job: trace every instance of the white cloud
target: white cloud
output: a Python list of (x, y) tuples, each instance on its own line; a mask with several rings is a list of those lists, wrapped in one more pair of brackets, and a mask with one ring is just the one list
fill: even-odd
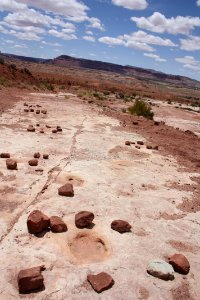
[(77, 36), (74, 34), (69, 33), (68, 34), (67, 29), (62, 29), (62, 31), (58, 31), (54, 29), (52, 29), (48, 31), (49, 34), (58, 38), (60, 38), (64, 40), (72, 40), (77, 39)]
[(172, 17), (173, 18), (167, 18), (162, 14), (158, 12), (153, 12), (155, 13), (151, 16), (147, 18), (143, 17), (132, 17), (131, 20), (135, 22), (139, 28), (142, 28), (153, 32), (162, 33), (166, 32), (172, 34), (188, 34), (196, 27), (200, 27), (200, 18), (198, 17), (187, 17), (177, 16), (176, 18)]
[(147, 44), (163, 46), (171, 47), (175, 47), (176, 45), (169, 39), (164, 39), (158, 36), (147, 34), (146, 32), (142, 31), (139, 31), (135, 32), (130, 35), (125, 35), (121, 36), (124, 37), (122, 38), (130, 42), (132, 41), (135, 42), (142, 42)]
[(190, 51), (196, 51), (200, 50), (200, 37), (198, 36), (190, 36), (186, 39), (180, 39), (181, 43), (181, 47), (179, 47), (183, 50)]
[(85, 35), (93, 35), (93, 32), (89, 30), (88, 29), (85, 33), (87, 34)]
[(28, 7), (24, 4), (20, 3), (20, 1), (10, 0), (1, 0), (0, 3), (0, 11), (10, 11), (14, 12), (16, 11), (20, 11), (27, 8)]
[(166, 59), (161, 58), (160, 56), (155, 54), (149, 53), (144, 53), (144, 56), (155, 59), (155, 61), (160, 62), (166, 62)]
[(197, 6), (200, 6), (200, 0), (197, 1)]
[(94, 37), (90, 35), (91, 36), (83, 36), (83, 39), (91, 42), (95, 42), (95, 38)]
[(183, 64), (183, 67), (186, 68), (197, 71), (200, 71), (200, 61), (196, 60), (193, 56), (184, 56), (186, 57), (176, 58), (175, 60), (180, 63)]
[(148, 4), (146, 0), (112, 0), (112, 3), (118, 6), (121, 6), (127, 9), (134, 10), (142, 10), (146, 8), (147, 8)]
[(115, 46), (119, 45), (138, 50), (152, 52), (156, 50), (150, 45), (157, 45), (161, 46), (174, 47), (176, 46), (172, 41), (168, 39), (164, 39), (158, 36), (147, 34), (146, 32), (142, 31), (138, 31), (129, 35), (125, 34), (117, 37), (109, 37), (107, 36), (99, 38), (99, 42), (104, 43), (110, 46)]
[(87, 12), (89, 9), (86, 5), (79, 1), (75, 0), (48, 0), (40, 0), (34, 1), (36, 0), (20, 0), (20, 3), (21, 2), (28, 5), (29, 6), (34, 7), (41, 10), (51, 12), (57, 15), (61, 15), (65, 17), (74, 21), (81, 22), (87, 19)]
[(87, 26), (89, 27), (101, 30), (102, 31), (104, 31), (105, 30), (103, 25), (99, 19), (97, 18), (93, 18), (95, 17), (89, 18), (88, 16), (87, 20), (89, 21), (90, 25)]

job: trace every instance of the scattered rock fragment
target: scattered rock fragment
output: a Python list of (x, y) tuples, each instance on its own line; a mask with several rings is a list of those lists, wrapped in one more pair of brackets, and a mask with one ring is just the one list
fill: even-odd
[(147, 149), (152, 149), (152, 146), (151, 145), (147, 145), (146, 148)]
[(160, 122), (156, 121), (154, 121), (154, 125), (157, 126), (161, 125), (160, 124)]
[(60, 126), (56, 126), (58, 127), (56, 128), (58, 132), (62, 132), (62, 128)]
[(136, 149), (140, 149), (141, 147), (137, 145), (135, 147)]
[(10, 153), (1, 153), (0, 156), (0, 158), (10, 158)]
[(35, 125), (38, 127), (41, 125), (38, 123)]
[(165, 280), (173, 280), (174, 278), (174, 271), (171, 265), (168, 263), (162, 260), (157, 260), (150, 262), (147, 268), (147, 273), (155, 277)]
[(41, 155), (39, 152), (35, 152), (37, 153), (34, 153), (34, 158), (35, 158), (39, 159)]
[(28, 104), (26, 103), (24, 103), (24, 106), (28, 106)]
[(61, 218), (57, 216), (52, 216), (50, 219), (50, 228), (52, 231), (53, 232), (57, 233), (66, 232), (67, 230), (67, 226)]
[(159, 150), (159, 147), (156, 145), (151, 147), (153, 148), (151, 149), (155, 150)]
[(10, 159), (10, 158), (6, 160), (6, 163), (7, 169), (12, 170), (17, 170), (17, 163), (14, 159)]
[(140, 145), (144, 145), (144, 142), (142, 141), (137, 141), (137, 144)]
[(34, 108), (33, 110), (31, 107), (30, 112), (34, 112)]
[(47, 110), (41, 110), (42, 115), (43, 114), (47, 114)]
[(53, 133), (57, 133), (57, 129), (53, 129), (52, 132)]
[(138, 125), (138, 122), (137, 121), (133, 121), (133, 125)]
[(42, 129), (41, 128), (40, 133), (44, 134), (44, 130)]
[(29, 109), (24, 109), (24, 112), (29, 112)]
[(43, 154), (43, 159), (49, 159), (49, 154)]
[(29, 233), (36, 234), (40, 233), (45, 230), (49, 228), (50, 222), (50, 221), (49, 217), (44, 214), (40, 211), (39, 210), (35, 210), (29, 214), (27, 221), (27, 225)]
[(36, 110), (36, 114), (40, 114), (40, 110)]
[(121, 220), (114, 220), (111, 224), (111, 228), (114, 230), (120, 232), (118, 233), (130, 232), (130, 231), (132, 227), (127, 221)]
[(27, 129), (28, 132), (35, 132), (35, 127), (33, 125), (29, 125)]
[(130, 141), (126, 141), (125, 144), (125, 145), (130, 146), (131, 144), (131, 142)]
[(41, 272), (45, 270), (45, 267), (43, 266), (38, 266), (40, 267), (35, 267), (28, 269), (21, 270), (18, 275), (17, 281), (18, 281), (19, 294), (20, 293), (28, 293), (36, 290), (43, 289), (44, 289), (44, 280), (43, 276)]
[(28, 160), (30, 161), (28, 162), (30, 166), (37, 166), (38, 164), (38, 159), (30, 159), (32, 160)]
[(83, 228), (90, 227), (92, 224), (94, 218), (94, 214), (92, 212), (86, 211), (82, 211), (78, 213), (75, 216), (75, 223), (78, 228)]
[(104, 272), (102, 272), (96, 275), (88, 274), (87, 279), (91, 285), (94, 290), (98, 293), (102, 293), (101, 292), (109, 289), (114, 285), (114, 281), (112, 277), (108, 274)]
[(180, 254), (175, 254), (169, 258), (169, 265), (170, 263), (173, 267), (175, 272), (177, 272), (181, 274), (185, 274), (184, 275), (188, 274), (190, 269), (190, 265), (188, 260), (184, 255)]
[(51, 126), (50, 125), (46, 125), (46, 128), (51, 128)]
[(62, 196), (73, 197), (74, 195), (73, 185), (69, 183), (68, 183), (64, 185), (58, 189), (58, 194)]

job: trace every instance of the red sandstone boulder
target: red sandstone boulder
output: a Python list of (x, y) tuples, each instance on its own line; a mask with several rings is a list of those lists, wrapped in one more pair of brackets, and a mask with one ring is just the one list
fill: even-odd
[(50, 219), (50, 227), (52, 231), (53, 232), (57, 233), (66, 232), (67, 230), (67, 226), (60, 217), (56, 216), (52, 216)]
[(30, 112), (34, 112), (34, 108), (33, 110), (31, 107)]
[(152, 146), (151, 145), (147, 145), (146, 148), (148, 149), (152, 149)]
[(47, 114), (47, 111), (45, 110), (41, 110), (41, 113), (46, 114)]
[(189, 261), (187, 259), (184, 255), (180, 254), (175, 254), (169, 258), (169, 265), (170, 263), (173, 267), (175, 272), (177, 272), (181, 274), (185, 274), (185, 275), (189, 273), (190, 267)]
[(40, 267), (35, 267), (28, 269), (22, 270), (19, 272), (17, 280), (18, 282), (19, 293), (28, 293), (39, 289), (43, 289), (44, 287), (44, 279), (42, 274), (40, 273), (45, 270), (45, 267), (43, 266), (38, 266)]
[(34, 153), (34, 158), (35, 158), (39, 159), (41, 155), (39, 154), (41, 153), (38, 152)]
[(13, 159), (7, 159), (6, 162), (7, 169), (12, 170), (16, 170), (17, 168), (17, 162)]
[(120, 232), (118, 233), (130, 232), (132, 226), (126, 221), (120, 220), (114, 220), (111, 224), (111, 228), (114, 230)]
[(131, 144), (131, 142), (130, 141), (126, 141), (125, 144), (126, 146), (130, 146)]
[(39, 210), (35, 210), (29, 214), (27, 221), (27, 225), (29, 233), (36, 234), (40, 233), (45, 230), (49, 228), (50, 222), (49, 217), (44, 214), (40, 211)]
[(53, 133), (57, 133), (57, 129), (53, 129), (52, 132)]
[(40, 110), (36, 110), (36, 114), (40, 114)]
[(75, 216), (75, 223), (78, 228), (83, 228), (91, 226), (94, 218), (94, 214), (92, 212), (86, 211), (82, 211), (78, 213)]
[(1, 153), (0, 156), (0, 158), (10, 158), (10, 154), (8, 153)]
[(38, 159), (33, 159), (28, 162), (30, 166), (37, 166), (38, 164)]
[(24, 112), (29, 112), (29, 109), (24, 109)]
[(73, 197), (74, 195), (73, 185), (69, 183), (68, 183), (64, 185), (58, 189), (58, 194), (62, 196)]
[(49, 158), (49, 154), (43, 154), (43, 159), (48, 159)]
[(89, 274), (87, 277), (87, 279), (91, 285), (94, 290), (98, 293), (100, 293), (105, 290), (109, 289), (114, 285), (114, 281), (112, 277), (108, 274), (104, 272), (102, 272), (96, 275)]
[(144, 145), (144, 142), (142, 141), (137, 141), (137, 144), (140, 145)]

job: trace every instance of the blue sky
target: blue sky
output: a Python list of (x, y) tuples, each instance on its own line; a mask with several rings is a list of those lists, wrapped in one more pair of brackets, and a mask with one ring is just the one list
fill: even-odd
[(0, 0), (0, 51), (4, 52), (36, 57), (51, 58), (64, 54), (78, 57), (111, 62), (124, 65), (130, 65), (159, 70), (167, 73), (185, 75), (200, 80), (200, 0), (81, 0)]

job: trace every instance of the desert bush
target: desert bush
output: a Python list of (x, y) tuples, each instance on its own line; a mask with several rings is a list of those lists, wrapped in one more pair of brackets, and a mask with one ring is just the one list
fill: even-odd
[(151, 107), (150, 105), (146, 103), (142, 100), (137, 99), (134, 104), (134, 105), (129, 107), (128, 110), (130, 114), (134, 114), (140, 116), (142, 116), (148, 119), (153, 119), (154, 115), (153, 110), (152, 112)]
[(3, 65), (5, 64), (5, 62), (3, 58), (0, 58), (0, 64)]
[(30, 76), (32, 76), (32, 75), (29, 69), (25, 68), (21, 71), (24, 73)]

